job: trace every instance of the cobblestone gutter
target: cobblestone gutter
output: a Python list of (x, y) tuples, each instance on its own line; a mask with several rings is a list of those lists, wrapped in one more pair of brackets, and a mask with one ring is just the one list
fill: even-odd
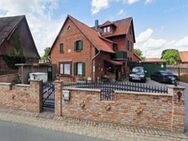
[(188, 139), (184, 134), (178, 133), (173, 133), (165, 131), (159, 130), (139, 128), (130, 127), (122, 126), (115, 124), (103, 123), (99, 123), (88, 121), (81, 120), (77, 119), (73, 119), (60, 117), (56, 117), (51, 113), (46, 113), (36, 114), (28, 112), (17, 111), (4, 109), (0, 109), (0, 120), (19, 123), (26, 124), (39, 127), (42, 128), (46, 128), (54, 130), (72, 133), (94, 137), (110, 140), (119, 141), (187, 141)]

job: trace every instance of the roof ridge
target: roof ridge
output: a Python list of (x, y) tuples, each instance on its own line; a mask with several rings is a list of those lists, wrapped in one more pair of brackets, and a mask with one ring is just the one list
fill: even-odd
[(107, 20), (103, 22), (103, 24), (100, 24), (100, 26), (104, 24), (107, 22), (116, 23), (114, 22), (119, 22), (125, 20), (132, 19), (130, 20), (134, 19), (132, 17), (129, 17), (125, 18), (117, 20), (112, 20), (114, 21)]
[(18, 21), (13, 21), (14, 24), (12, 26), (7, 33), (6, 36), (5, 36), (2, 38), (1, 39), (0, 45), (4, 42), (7, 37), (9, 40), (10, 35), (11, 36), (15, 29), (18, 25), (25, 17), (25, 15), (21, 15), (23, 16), (14, 16), (4, 17), (0, 17), (0, 19), (2, 22), (7, 20), (10, 19), (14, 18), (18, 18), (20, 19), (15, 19)]
[(24, 18), (26, 16), (24, 15), (19, 15), (15, 16), (12, 16), (0, 17), (0, 19), (7, 18), (14, 18), (18, 17), (22, 18), (20, 17)]
[[(102, 40), (101, 41), (102, 44), (102, 42), (106, 45), (104, 46), (108, 46), (110, 49), (110, 46), (106, 43), (108, 42), (104, 42), (108, 40), (105, 40), (105, 41), (102, 39), (101, 38), (96, 30), (93, 29), (84, 23), (80, 21), (69, 15), (68, 16), (72, 21), (79, 29), (86, 37), (86, 39), (87, 37), (89, 41), (92, 42), (92, 43), (97, 49), (109, 52), (113, 52), (113, 51), (112, 49), (107, 51), (108, 50), (103, 49), (105, 48), (101, 48), (95, 43), (97, 42), (92, 39), (96, 36), (99, 40), (98, 41)], [(93, 38), (89, 37), (91, 35), (89, 35), (90, 33), (88, 32), (94, 32), (92, 33), (94, 37)], [(87, 29), (85, 30), (89, 30), (87, 32), (82, 30), (85, 28), (79, 26), (83, 26)], [(110, 45), (111, 44), (113, 43), (108, 41)], [(82, 25), (79, 25), (80, 24)]]
[(131, 19), (132, 20), (134, 18), (130, 17), (127, 17), (127, 18), (116, 20), (112, 21), (112, 23), (121, 21)]

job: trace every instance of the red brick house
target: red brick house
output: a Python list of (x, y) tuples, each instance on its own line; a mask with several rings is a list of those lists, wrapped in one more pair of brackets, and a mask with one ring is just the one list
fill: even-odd
[(61, 29), (52, 46), (50, 53), (52, 64), (57, 64), (57, 69), (62, 78), (65, 79), (67, 78), (73, 80), (77, 79), (82, 78), (95, 81), (105, 76), (118, 80), (123, 76), (121, 75), (126, 75), (128, 71), (127, 62), (130, 61), (137, 61), (138, 57), (134, 57), (133, 46), (134, 48), (135, 39), (133, 23), (133, 18), (128, 18), (112, 22), (108, 21), (103, 24), (98, 25), (98, 21), (95, 21), (95, 27), (90, 27), (74, 18), (68, 15)]
[(10, 69), (10, 65), (11, 61), (9, 60), (13, 59), (11, 60), (16, 63), (15, 59), (18, 59), (19, 62), (17, 63), (25, 63), (23, 62), (29, 63), (38, 62), (39, 58), (40, 58), (33, 39), (28, 25), (26, 20), (25, 16), (15, 16), (13, 17), (4, 17), (0, 18), (0, 69)]

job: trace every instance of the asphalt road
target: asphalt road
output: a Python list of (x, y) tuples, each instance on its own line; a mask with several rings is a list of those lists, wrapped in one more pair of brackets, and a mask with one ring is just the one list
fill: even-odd
[(106, 141), (94, 138), (78, 135), (69, 133), (65, 133), (56, 131), (49, 130), (47, 129), (39, 128), (27, 125), (20, 124), (1, 121), (0, 122), (0, 141)]

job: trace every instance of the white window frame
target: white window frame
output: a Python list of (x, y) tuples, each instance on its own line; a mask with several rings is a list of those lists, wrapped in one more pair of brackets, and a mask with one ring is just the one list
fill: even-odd
[(72, 69), (71, 64), (72, 66), (71, 62), (60, 62), (59, 68), (60, 70), (60, 74), (65, 75), (71, 75), (72, 74), (71, 71), (71, 67)]
[(77, 63), (77, 74), (79, 75), (83, 75), (83, 63)]

